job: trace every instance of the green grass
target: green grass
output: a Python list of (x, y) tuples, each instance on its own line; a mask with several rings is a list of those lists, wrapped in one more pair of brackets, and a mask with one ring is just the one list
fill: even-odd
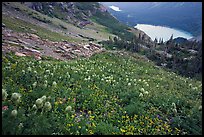
[[(37, 61), (30, 57), (18, 57), (11, 54), (2, 55), (2, 89), (6, 90), (8, 94), (7, 99), (2, 101), (2, 106), (8, 106), (8, 110), (2, 110), (2, 134), (95, 134), (132, 134), (139, 135), (154, 134), (158, 135), (165, 134), (202, 134), (202, 111), (198, 110), (201, 105), (202, 96), (199, 95), (202, 91), (202, 82), (182, 77), (157, 67), (152, 63), (146, 61), (136, 54), (129, 55), (125, 52), (123, 56), (116, 53), (104, 53), (97, 54), (88, 59), (81, 59), (69, 61), (57, 61), (51, 58), (41, 61)], [(32, 107), (37, 99), (43, 96), (51, 96), (46, 100), (51, 103), (52, 109), (48, 112), (40, 108), (35, 112)], [(11, 99), (11, 95), (15, 92), (22, 94), (21, 100), (18, 104), (14, 104)], [(13, 109), (17, 109), (18, 113), (16, 117), (12, 117), (10, 113)], [(71, 106), (73, 110), (68, 112), (64, 109), (68, 106)], [(174, 113), (172, 103), (176, 104), (177, 113)], [(54, 81), (58, 84), (56, 86), (52, 85)], [(37, 82), (36, 86), (32, 85)]]
[[(45, 10), (45, 14), (42, 10), (43, 13), (38, 12), (27, 7), (17, 2), (7, 2), (2, 4), (4, 8), (9, 8), (9, 9), (12, 13), (14, 9), (17, 9), (20, 13), (25, 15), (25, 16), (33, 18), (37, 21), (38, 19), (38, 21), (46, 23), (49, 27), (49, 32), (46, 31), (46, 27), (45, 29), (43, 26), (44, 30), (41, 30), (42, 27), (38, 28), (45, 33), (41, 34), (43, 37), (57, 41), (61, 41), (61, 39), (66, 40), (66, 39), (70, 39), (73, 41), (77, 42), (88, 41), (87, 39), (83, 39), (79, 37), (78, 38), (70, 36), (64, 36), (61, 32), (65, 32), (64, 33), (68, 31), (74, 33), (83, 34), (88, 36), (89, 35), (93, 33), (93, 37), (100, 40), (103, 39), (108, 39), (109, 35), (111, 35), (106, 29), (105, 31), (105, 27), (100, 25), (96, 23), (93, 24), (95, 25), (87, 25), (87, 27), (85, 27), (90, 29), (80, 29), (71, 24), (64, 20), (61, 20), (55, 17), (50, 17), (49, 15), (45, 15), (46, 11), (46, 7)], [(13, 19), (11, 22), (10, 20), (9, 28), (11, 25), (13, 29), (14, 28), (19, 31), (30, 32), (30, 30), (29, 28), (25, 29), (25, 30), (18, 27), (19, 25), (19, 23), (16, 27), (14, 23), (13, 25), (12, 22), (14, 20), (16, 20), (17, 19)], [(50, 28), (57, 28), (57, 30), (62, 30), (59, 32), (56, 32), (60, 34), (53, 34), (56, 35), (58, 36), (49, 36), (48, 33), (52, 33), (54, 32), (50, 31)], [(33, 24), (31, 21), (31, 25), (35, 25), (37, 24)], [(30, 24), (27, 22), (25, 22), (25, 24)], [(3, 13), (3, 18), (5, 17)], [(98, 33), (95, 32), (98, 31)], [(59, 40), (58, 38), (59, 36)]]
[(134, 36), (134, 34), (128, 31), (129, 27), (127, 25), (123, 24), (117, 20), (112, 16), (108, 13), (102, 13), (98, 11), (97, 10), (96, 15), (95, 13), (93, 17), (91, 17), (92, 22), (93, 21), (99, 23), (99, 24), (104, 26), (107, 27), (106, 30), (107, 31), (110, 33), (111, 33), (120, 37), (127, 40), (131, 40)]
[[(32, 24), (16, 18), (6, 17), (4, 14), (2, 17), (2, 24), (3, 22), (6, 26), (7, 27), (11, 29), (12, 30), (19, 32), (29, 33), (33, 33), (44, 39), (47, 39), (53, 41), (60, 41), (64, 40), (71, 41), (80, 41), (80, 40), (68, 37), (69, 36), (65, 36), (56, 32), (51, 31), (39, 26)], [(33, 29), (37, 31), (35, 32), (34, 32), (30, 29)], [(14, 22), (16, 23), (13, 23)]]

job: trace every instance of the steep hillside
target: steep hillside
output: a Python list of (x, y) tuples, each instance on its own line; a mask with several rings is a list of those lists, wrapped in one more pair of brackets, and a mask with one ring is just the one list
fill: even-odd
[[(23, 29), (18, 26), (19, 25), (13, 26), (16, 24), (12, 24), (12, 21), (21, 22), (23, 21), (25, 25), (29, 25), (29, 27), (34, 26), (37, 24), (38, 27), (42, 28), (42, 32), (44, 30), (49, 31), (50, 35), (45, 36), (48, 38), (52, 37), (53, 32), (54, 33), (58, 33), (59, 37), (60, 38), (65, 40), (65, 37), (73, 39), (73, 41), (97, 41), (106, 40), (110, 37), (112, 37), (112, 34), (107, 31), (107, 28), (101, 25), (94, 22), (90, 23), (92, 24), (87, 24), (86, 27), (82, 28), (78, 26), (77, 25), (61, 19), (55, 17), (51, 17), (45, 14), (43, 14), (37, 11), (27, 7), (26, 5), (20, 3), (14, 2), (4, 2), (2, 6), (3, 23), (9, 28), (11, 29), (15, 29), (15, 31), (34, 33), (40, 33), (37, 31), (38, 32), (33, 32), (28, 29)], [(50, 39), (55, 41), (58, 39), (54, 39)], [(70, 16), (72, 15), (71, 13)], [(7, 16), (8, 18), (5, 17)], [(39, 35), (41, 34), (36, 34)], [(59, 38), (58, 41), (60, 40)]]
[[(4, 92), (2, 104), (2, 134), (37, 134), (84, 135), (89, 134), (102, 135), (148, 135), (195, 134), (202, 134), (202, 107), (201, 103), (202, 97), (202, 84), (201, 82), (178, 76), (174, 73), (163, 70), (147, 60), (135, 54), (124, 52), (119, 52), (111, 53), (107, 52), (102, 54), (95, 55), (88, 59), (82, 59), (66, 62), (62, 61), (48, 60), (37, 61), (31, 58), (23, 57), (17, 57), (11, 54), (7, 54), (2, 57), (2, 88)], [(38, 99), (50, 102), (51, 107), (43, 104)], [(15, 100), (14, 93), (21, 96), (19, 100)], [(12, 110), (17, 110), (17, 114), (13, 114)]]
[[(76, 26), (82, 28), (88, 25), (88, 24), (92, 25), (94, 21), (95, 22), (98, 23), (108, 28), (107, 31), (116, 35), (120, 37), (124, 37), (128, 39), (130, 39), (135, 36), (127, 30), (131, 29), (127, 26), (121, 23), (114, 17), (108, 13), (106, 8), (102, 5), (96, 2), (90, 2), (92, 3), (86, 2), (80, 2), (82, 3), (76, 2), (30, 2), (28, 3), (24, 3), (26, 6), (51, 17), (55, 17), (64, 21), (67, 22), (71, 23)], [(136, 37), (140, 32), (141, 31), (136, 31)]]
[(73, 2), (25, 2), (24, 5), (25, 5), (32, 9), (42, 13), (51, 17), (55, 17), (59, 19), (61, 19), (65, 21), (81, 27), (85, 26), (88, 24), (92, 24), (92, 22), (88, 19), (92, 16), (98, 11), (102, 12), (106, 12), (102, 6), (95, 2), (90, 3), (84, 2), (85, 3)]
[[(147, 38), (146, 41), (149, 42), (148, 36), (144, 33), (138, 30), (134, 29), (134, 31), (126, 26), (122, 24), (109, 14), (103, 6), (97, 3), (80, 3), (64, 2), (66, 3), (56, 2), (24, 2), (20, 3), (16, 2), (4, 2), (2, 6), (2, 10), (3, 42), (3, 51), (7, 52), (10, 51), (14, 52), (21, 53), (20, 56), (31, 55), (37, 56), (37, 58), (41, 58), (43, 56), (48, 56), (53, 57), (57, 59), (70, 59), (75, 58), (79, 56), (89, 56), (98, 51), (101, 47), (96, 46), (95, 48), (92, 44), (88, 44), (89, 41), (96, 43), (102, 41), (107, 40), (114, 37), (121, 37), (127, 40), (131, 40), (134, 36), (138, 37), (140, 33)], [(97, 50), (92, 51), (92, 49), (97, 49)], [(12, 46), (14, 45), (20, 45), (18, 46)], [(70, 45), (75, 45), (74, 47)], [(89, 47), (92, 45), (93, 47)]]
[[(196, 66), (202, 57), (202, 53), (196, 42), (190, 43), (186, 49), (184, 45), (173, 44), (172, 39), (167, 43), (155, 43), (142, 31), (126, 26), (109, 14), (106, 9), (98, 3), (58, 2), (3, 2), (2, 5), (2, 134), (7, 135), (120, 135), (202, 135), (202, 84), (199, 80), (183, 77), (149, 60), (147, 53), (162, 52), (160, 55), (169, 56), (170, 54), (181, 55), (182, 59), (191, 54)], [(201, 65), (194, 71), (200, 71)], [(164, 64), (166, 60), (161, 58)]]

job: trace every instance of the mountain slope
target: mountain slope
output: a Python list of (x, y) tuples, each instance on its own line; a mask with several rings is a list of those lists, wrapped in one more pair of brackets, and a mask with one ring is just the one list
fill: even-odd
[[(7, 51), (18, 52), (28, 55), (41, 56), (49, 56), (53, 57), (57, 59), (66, 59), (75, 58), (79, 56), (88, 56), (96, 51), (95, 50), (91, 51), (91, 48), (89, 49), (86, 48), (88, 42), (92, 41), (96, 43), (102, 41), (118, 36), (119, 37), (124, 37), (128, 40), (136, 36), (137, 38), (140, 33), (147, 38), (147, 42), (149, 40), (146, 34), (138, 30), (131, 31), (127, 26), (122, 24), (107, 12), (105, 8), (97, 3), (86, 3), (85, 5), (81, 3), (69, 3), (71, 2), (63, 3), (55, 3), (50, 2), (46, 3), (36, 2), (28, 2), (23, 3), (13, 2), (4, 2), (2, 6), (2, 14), (3, 18), (2, 20), (4, 28), (3, 34), (5, 38), (3, 41), (3, 51)], [(41, 40), (37, 43), (31, 39), (36, 39), (31, 36), (29, 39), (26, 35), (30, 36), (30, 34), (33, 34)], [(38, 49), (37, 53), (33, 52), (29, 53), (23, 49), (26, 47), (31, 48), (31, 51)], [(42, 45), (41, 43), (52, 45), (49, 49), (52, 53), (48, 52), (48, 48)], [(22, 46), (9, 47), (11, 46), (10, 41)], [(9, 35), (20, 35), (15, 39), (9, 38), (8, 34)], [(77, 48), (69, 45), (77, 45), (81, 48)], [(64, 18), (58, 16), (60, 12)], [(23, 33), (28, 33), (24, 36), (22, 37)], [(73, 54), (71, 49), (75, 50)], [(97, 47), (93, 47), (97, 49)]]
[[(202, 84), (201, 82), (181, 77), (156, 66), (152, 63), (134, 53), (120, 52), (113, 53), (109, 52), (95, 55), (88, 59), (73, 60), (68, 62), (51, 60), (37, 61), (31, 58), (24, 57), (20, 57), (10, 54), (3, 56), (2, 69), (2, 88), (6, 90), (8, 95), (7, 99), (2, 101), (2, 105), (9, 108), (2, 111), (2, 134), (54, 134), (69, 135), (73, 134), (82, 135), (100, 134), (105, 135), (146, 135), (153, 134), (157, 135), (176, 134), (202, 134), (202, 113), (201, 109), (202, 97)], [(47, 96), (46, 101), (51, 102), (51, 110), (47, 111), (40, 108), (36, 109), (32, 108), (38, 98), (43, 96)], [(21, 93), (21, 101), (17, 104), (13, 104), (10, 97), (13, 92)], [(13, 109), (17, 109), (18, 113), (14, 120), (10, 114)], [(72, 106), (67, 111), (66, 106)], [(24, 125), (20, 128), (18, 128), (19, 125)]]
[[(154, 44), (144, 32), (127, 26), (123, 24), (107, 12), (105, 8), (97, 3), (72, 3), (68, 2), (60, 3), (45, 2), (39, 3), (33, 2), (29, 3), (25, 2), (4, 2), (2, 5), (2, 134), (11, 135), (15, 134), (24, 135), (89, 135), (168, 135), (198, 135), (202, 134), (202, 82), (197, 80), (183, 77), (178, 75), (163, 67), (158, 66), (144, 55), (145, 52), (153, 53), (153, 48), (157, 49), (162, 48), (174, 49), (178, 55), (185, 53), (184, 57), (188, 56), (191, 52), (200, 58), (194, 58), (193, 62), (200, 61), (202, 53), (199, 47), (195, 44), (189, 44), (189, 50), (192, 47), (198, 48), (198, 52), (191, 50), (186, 54), (186, 49), (182, 47), (183, 51), (179, 54), (178, 45), (175, 48), (171, 40), (165, 46)], [(115, 46), (123, 48), (110, 50), (104, 48), (105, 46), (97, 43), (109, 43), (108, 48)], [(203, 67), (199, 64), (198, 70)], [(132, 52), (125, 51), (126, 49)]]
[[(56, 32), (63, 36), (70, 37), (75, 39), (87, 41), (89, 40), (88, 38), (92, 39), (96, 41), (105, 40), (109, 38), (109, 36), (113, 36), (108, 32), (106, 31), (106, 27), (102, 26), (99, 24), (92, 22), (92, 24), (87, 24), (87, 27), (85, 28), (80, 28), (76, 26), (74, 25), (76, 25), (54, 17), (53, 18), (47, 15), (36, 11), (29, 8), (23, 4), (12, 2), (10, 3), (6, 2), (8, 3), (3, 3), (2, 11), (3, 15), (7, 16), (12, 17), (17, 20), (22, 20), (29, 24), (33, 24), (35, 25), (37, 24), (42, 27), (53, 32)], [(82, 37), (77, 34), (80, 34), (86, 37)], [(9, 27), (9, 26), (10, 25), (6, 26)], [(4, 24), (4, 19), (3, 22)]]

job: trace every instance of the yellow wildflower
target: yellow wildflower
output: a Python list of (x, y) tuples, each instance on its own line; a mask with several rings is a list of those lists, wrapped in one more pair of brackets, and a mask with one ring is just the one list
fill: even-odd
[(126, 132), (124, 129), (120, 128), (120, 130), (122, 133)]
[(93, 131), (91, 130), (88, 131), (90, 132), (88, 133), (93, 134)]

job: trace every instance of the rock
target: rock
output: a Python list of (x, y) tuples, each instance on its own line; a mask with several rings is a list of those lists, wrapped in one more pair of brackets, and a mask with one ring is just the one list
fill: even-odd
[(90, 46), (88, 45), (84, 45), (84, 48), (87, 50), (89, 50)]
[(64, 53), (64, 51), (60, 50), (54, 50), (54, 52), (59, 53)]
[(33, 52), (40, 53), (40, 51), (26, 47), (24, 47), (25, 50)]
[(7, 43), (17, 45), (21, 45), (19, 43), (11, 41), (7, 41)]
[(38, 39), (40, 37), (34, 34), (30, 34), (31, 37)]
[(17, 56), (22, 56), (20, 57), (25, 56), (27, 56), (25, 54), (17, 52), (15, 52), (16, 57)]
[(29, 43), (26, 42), (20, 39), (18, 39), (18, 41), (24, 44), (28, 45)]
[(2, 27), (6, 27), (7, 26), (3, 23), (2, 22)]
[(11, 37), (11, 34), (9, 33), (7, 33), (6, 36)]
[(192, 54), (196, 54), (198, 52), (195, 50), (191, 49), (187, 51)]
[(165, 63), (161, 63), (161, 66), (165, 67), (167, 64)]
[(42, 58), (41, 59), (40, 55), (35, 55), (35, 57), (37, 60), (41, 60)]
[(34, 29), (30, 29), (31, 31), (36, 32), (38, 32)]
[(166, 57), (168, 58), (172, 58), (172, 55), (168, 53), (166, 53)]
[(25, 29), (27, 29), (25, 27), (21, 27), (21, 26), (18, 28)]

